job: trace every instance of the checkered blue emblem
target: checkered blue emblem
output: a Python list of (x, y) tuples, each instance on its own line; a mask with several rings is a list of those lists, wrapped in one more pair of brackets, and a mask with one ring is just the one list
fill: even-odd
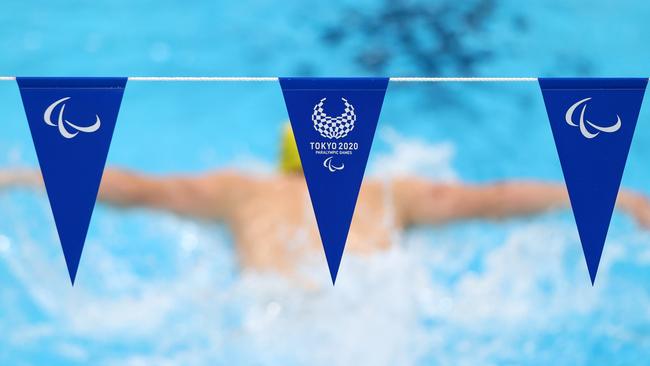
[(312, 119), (315, 129), (319, 132), (321, 136), (332, 139), (339, 139), (345, 137), (348, 133), (354, 129), (354, 125), (356, 120), (356, 116), (354, 108), (345, 98), (341, 98), (342, 101), (345, 107), (343, 113), (340, 115), (335, 117), (331, 117), (326, 114), (324, 108), (324, 104), (327, 98), (323, 98), (314, 106), (314, 110), (312, 115)]

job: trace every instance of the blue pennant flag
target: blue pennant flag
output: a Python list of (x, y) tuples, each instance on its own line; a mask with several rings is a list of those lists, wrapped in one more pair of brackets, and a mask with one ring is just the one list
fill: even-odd
[(388, 82), (388, 78), (279, 78), (299, 153), (332, 280), (335, 283), (360, 188)]
[(72, 284), (74, 284), (79, 263), (103, 172), (127, 78), (41, 78), (19, 77), (17, 80), (38, 159)]
[(644, 78), (610, 78), (586, 79), (540, 78), (539, 81), (556, 145), (592, 284), (594, 283), (621, 180), (648, 79)]

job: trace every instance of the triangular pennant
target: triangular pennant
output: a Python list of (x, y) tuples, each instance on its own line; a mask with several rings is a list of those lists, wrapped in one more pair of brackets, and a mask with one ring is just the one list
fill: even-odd
[(72, 284), (74, 284), (79, 263), (103, 172), (127, 78), (27, 78), (19, 77), (17, 80), (46, 189)]
[(592, 284), (594, 283), (621, 180), (648, 79), (634, 78), (593, 78), (586, 79), (540, 78), (539, 82), (545, 103), (577, 226)]
[(297, 145), (332, 280), (335, 283), (355, 207), (388, 82), (388, 78), (279, 78)]

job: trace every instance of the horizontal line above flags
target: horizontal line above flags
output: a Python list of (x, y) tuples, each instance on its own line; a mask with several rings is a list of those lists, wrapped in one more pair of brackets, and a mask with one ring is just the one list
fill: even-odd
[[(161, 82), (277, 82), (280, 77), (262, 77), (240, 76), (228, 77), (224, 76), (137, 76), (128, 77), (128, 81)], [(389, 80), (393, 82), (418, 83), (447, 82), (535, 82), (539, 79), (535, 77), (390, 77)], [(0, 76), (0, 81), (16, 81), (16, 76)]]
[[(128, 81), (145, 82), (278, 82), (281, 77), (269, 76), (256, 77), (250, 76), (150, 76), (132, 76), (127, 77)], [(389, 81), (393, 82), (412, 83), (427, 83), (466, 82), (473, 83), (512, 82), (536, 82), (540, 79), (536, 77), (388, 77)], [(0, 81), (16, 81), (16, 76), (0, 76)], [(556, 78), (559, 79), (567, 79), (565, 78)]]

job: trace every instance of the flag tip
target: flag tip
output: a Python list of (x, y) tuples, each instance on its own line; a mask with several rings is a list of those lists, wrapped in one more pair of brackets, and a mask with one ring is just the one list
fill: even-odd
[(334, 270), (330, 268), (330, 274), (332, 282), (332, 285), (335, 286), (335, 284), (337, 277), (337, 273), (338, 267), (337, 270)]
[(592, 286), (592, 288), (595, 284), (595, 281), (597, 273), (598, 267), (597, 269), (597, 265), (596, 267), (592, 269), (593, 268), (589, 267), (589, 273)]
[(71, 283), (72, 286), (74, 287), (76, 279), (77, 272), (78, 268), (78, 264), (75, 266), (71, 266), (71, 265), (67, 263), (65, 264), (68, 264), (68, 271)]
[(325, 257), (330, 275), (332, 282), (333, 287), (336, 281), (341, 262), (342, 258), (342, 253), (334, 253), (336, 254), (331, 253), (326, 250), (325, 253)]

